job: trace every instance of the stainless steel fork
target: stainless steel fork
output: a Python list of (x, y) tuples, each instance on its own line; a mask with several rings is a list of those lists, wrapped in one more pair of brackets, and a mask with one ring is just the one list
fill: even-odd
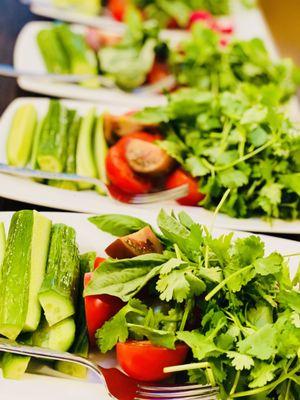
[[(118, 393), (126, 392), (126, 400), (155, 400), (159, 399), (168, 400), (217, 400), (218, 396), (218, 388), (207, 385), (193, 385), (171, 386), (153, 386), (141, 384), (119, 371), (114, 369), (119, 374), (114, 376), (112, 380), (108, 378), (107, 370), (100, 367), (95, 363), (85, 358), (68, 353), (62, 352), (36, 347), (19, 344), (6, 339), (0, 339), (0, 351), (43, 359), (50, 360), (59, 360), (78, 364), (86, 367), (97, 375), (105, 386), (110, 397), (114, 399), (120, 399)], [(118, 385), (114, 384), (119, 375)]]
[[(48, 81), (56, 83), (61, 83), (78, 84), (83, 83), (89, 80), (97, 81), (103, 88), (122, 91), (116, 84), (113, 79), (103, 75), (69, 74), (62, 74), (43, 72), (32, 71), (15, 69), (12, 65), (6, 64), (0, 64), (0, 76), (15, 78), (24, 77), (44, 81)], [(164, 90), (169, 90), (173, 88), (176, 83), (176, 78), (172, 75), (170, 75), (154, 84), (143, 85), (133, 91), (135, 94), (144, 96), (149, 95), (153, 95), (161, 93)]]
[(0, 173), (16, 176), (40, 179), (60, 180), (65, 181), (82, 182), (94, 185), (100, 188), (107, 195), (119, 201), (132, 204), (145, 204), (173, 200), (183, 197), (188, 193), (188, 185), (183, 185), (173, 189), (160, 191), (148, 194), (130, 195), (130, 194), (118, 197), (113, 195), (106, 184), (97, 178), (82, 176), (76, 174), (60, 173), (54, 173), (22, 167), (16, 167), (10, 166), (4, 163), (0, 163)]

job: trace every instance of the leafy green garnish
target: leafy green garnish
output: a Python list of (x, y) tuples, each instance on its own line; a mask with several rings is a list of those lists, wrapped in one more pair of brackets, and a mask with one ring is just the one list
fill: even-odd
[[(205, 228), (196, 223), (184, 212), (169, 215), (162, 210), (157, 219), (165, 249), (163, 255), (150, 254), (145, 256), (122, 260), (109, 260), (96, 270), (90, 284), (86, 290), (86, 294), (111, 294), (129, 302), (114, 317), (103, 325), (96, 335), (98, 346), (102, 352), (107, 352), (119, 342), (124, 342), (129, 339), (140, 340), (148, 339), (153, 345), (174, 349), (176, 341), (185, 342), (191, 350), (192, 355), (187, 361), (188, 365), (178, 366), (178, 370), (192, 369), (188, 374), (190, 382), (217, 384), (220, 388), (220, 399), (254, 396), (275, 400), (286, 394), (295, 400), (299, 384), (300, 364), (299, 360), (300, 338), (300, 291), (293, 286), (299, 282), (299, 273), (291, 281), (285, 257), (276, 252), (265, 254), (265, 246), (260, 237), (252, 235), (234, 240), (233, 233), (214, 238)], [(137, 227), (135, 219), (119, 217), (122, 229), (126, 231)], [(113, 221), (118, 218), (115, 214)]]

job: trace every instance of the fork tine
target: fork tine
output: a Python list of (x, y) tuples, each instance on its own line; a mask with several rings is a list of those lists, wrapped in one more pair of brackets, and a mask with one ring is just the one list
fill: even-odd
[(142, 384), (139, 384), (138, 387), (139, 388), (142, 390), (149, 391), (167, 391), (172, 392), (177, 391), (184, 390), (201, 389), (212, 388), (212, 386), (208, 384), (207, 385), (197, 384), (187, 384), (180, 386), (150, 386)]
[[(175, 399), (177, 400), (216, 400), (218, 399), (217, 394), (213, 394), (215, 395), (206, 395), (202, 396), (202, 395), (194, 396), (190, 397), (192, 396), (177, 398)], [(134, 400), (157, 400), (157, 398), (154, 399), (153, 397), (135, 397)], [(174, 397), (167, 397), (169, 398), (164, 398), (164, 400), (174, 400)]]
[(181, 399), (184, 397), (190, 397), (195, 398), (195, 397), (199, 398), (199, 396), (203, 396), (203, 397), (211, 395), (216, 395), (219, 391), (214, 388), (210, 387), (210, 388), (201, 389), (187, 390), (172, 392), (163, 392), (165, 391), (157, 392), (137, 391), (137, 395), (139, 395), (148, 398), (146, 397), (153, 399), (169, 399), (170, 397), (173, 399)]
[(142, 195), (136, 195), (131, 198), (131, 203), (136, 204), (145, 204), (154, 202), (170, 200), (174, 200), (178, 198), (183, 197), (188, 193), (188, 185), (183, 185), (172, 189), (166, 190), (155, 193), (146, 194)]

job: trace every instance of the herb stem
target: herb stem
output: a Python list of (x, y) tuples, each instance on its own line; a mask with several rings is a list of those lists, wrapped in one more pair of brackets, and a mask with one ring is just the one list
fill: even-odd
[(225, 170), (234, 166), (252, 157), (261, 152), (274, 143), (274, 139), (270, 140), (270, 141), (259, 147), (255, 150), (249, 153), (230, 163), (226, 165), (217, 167), (214, 167), (214, 170), (218, 172), (221, 171)]
[(216, 218), (220, 210), (225, 202), (227, 198), (230, 193), (231, 189), (227, 189), (225, 193), (223, 195), (221, 199), (214, 212), (210, 229), (210, 233), (212, 233), (213, 230), (215, 225)]
[(231, 397), (234, 398), (249, 396), (255, 395), (266, 391), (272, 390), (281, 383), (288, 379), (297, 373), (300, 369), (300, 365), (298, 365), (288, 373), (287, 373), (279, 378), (275, 381), (261, 388), (254, 389), (247, 391), (237, 393), (232, 395)]
[(184, 364), (175, 366), (167, 367), (164, 368), (163, 372), (167, 373), (184, 371), (188, 370), (201, 369), (205, 369), (211, 366), (210, 365), (208, 362), (199, 362), (201, 363), (196, 363)]
[(239, 275), (240, 274), (252, 269), (254, 267), (251, 265), (248, 266), (243, 268), (237, 271), (230, 275), (226, 278), (212, 290), (206, 295), (205, 300), (208, 301), (220, 290), (233, 278)]
[(186, 303), (185, 311), (184, 312), (181, 323), (179, 329), (179, 331), (183, 331), (185, 327), (187, 320), (188, 317), (191, 309), (191, 299), (189, 299)]
[(235, 376), (234, 382), (230, 392), (230, 396), (234, 394), (236, 390), (240, 377), (241, 371), (237, 371), (236, 375)]

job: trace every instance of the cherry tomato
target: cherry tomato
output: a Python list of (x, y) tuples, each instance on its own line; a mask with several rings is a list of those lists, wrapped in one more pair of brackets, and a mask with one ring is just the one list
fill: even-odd
[(126, 10), (131, 1), (127, 0), (109, 0), (107, 6), (110, 11), (115, 19), (119, 21), (123, 21), (125, 16)]
[(162, 80), (168, 76), (169, 74), (168, 67), (166, 63), (155, 61), (152, 68), (147, 77), (147, 82), (148, 80), (149, 84), (154, 84)]
[[(93, 295), (91, 296), (87, 296), (84, 298), (85, 306), (85, 311), (86, 321), (88, 332), (90, 342), (92, 346), (95, 346), (95, 335), (97, 330), (102, 327), (102, 325), (116, 314), (125, 304), (118, 298), (113, 296), (107, 295)], [(84, 277), (84, 287), (88, 284), (92, 277), (92, 272), (90, 273), (86, 273)], [(98, 268), (105, 259), (97, 258), (95, 261), (95, 268)]]
[(112, 146), (109, 150), (106, 160), (106, 166), (107, 174), (112, 184), (112, 194), (115, 187), (122, 192), (133, 194), (137, 194), (148, 193), (151, 189), (152, 185), (150, 181), (145, 178), (138, 176), (130, 167), (125, 156), (126, 146), (129, 140), (133, 138), (144, 140), (149, 142), (153, 142), (159, 138), (159, 135), (152, 135), (146, 132), (135, 132), (124, 137), (119, 140), (116, 145)]
[(95, 261), (94, 262), (94, 269), (97, 269), (105, 260), (105, 258), (100, 257), (96, 257)]
[(120, 146), (116, 144), (109, 149), (106, 160), (106, 169), (108, 177), (112, 184), (123, 191), (132, 194), (139, 194), (148, 193), (151, 189), (151, 183), (145, 179), (140, 177), (135, 173), (131, 169), (125, 157), (125, 153)]
[(199, 10), (192, 12), (190, 15), (188, 27), (190, 28), (194, 23), (199, 22), (203, 22), (209, 27), (212, 23), (214, 19), (212, 15), (212, 14), (207, 11), (202, 10)]
[(163, 372), (164, 367), (182, 364), (185, 360), (188, 352), (188, 346), (184, 344), (177, 344), (174, 350), (169, 349), (152, 345), (149, 341), (128, 341), (124, 343), (118, 343), (116, 349), (117, 359), (124, 372), (130, 376), (130, 377), (140, 381), (149, 382), (159, 381), (164, 379), (171, 375)]
[(166, 182), (166, 188), (171, 189), (188, 183), (189, 190), (188, 195), (184, 197), (177, 200), (178, 203), (182, 205), (194, 206), (198, 204), (205, 196), (199, 192), (199, 188), (197, 180), (188, 173), (179, 168), (172, 173), (168, 178)]

